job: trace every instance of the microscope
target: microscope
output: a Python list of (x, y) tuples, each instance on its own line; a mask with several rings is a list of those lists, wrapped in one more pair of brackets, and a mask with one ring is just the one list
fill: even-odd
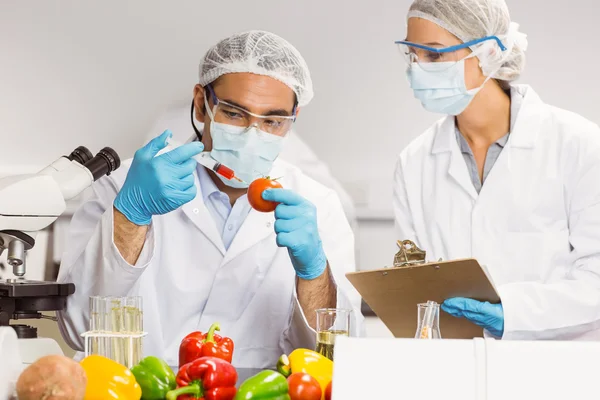
[(43, 315), (42, 311), (59, 311), (65, 309), (67, 297), (76, 291), (73, 283), (60, 284), (55, 282), (31, 281), (26, 279), (26, 253), (35, 246), (36, 232), (43, 230), (55, 221), (66, 209), (66, 202), (80, 194), (95, 181), (119, 168), (120, 160), (116, 152), (110, 148), (104, 148), (94, 156), (87, 148), (80, 146), (69, 155), (61, 157), (38, 173), (0, 178), (0, 254), (7, 250), (7, 262), (13, 269), (14, 279), (0, 280), (0, 327), (11, 326), (16, 332), (19, 339), (37, 339), (37, 329), (24, 324), (9, 325), (10, 320), (53, 318)]

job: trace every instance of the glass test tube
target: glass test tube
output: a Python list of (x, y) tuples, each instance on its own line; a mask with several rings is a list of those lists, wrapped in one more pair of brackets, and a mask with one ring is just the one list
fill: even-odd
[[(103, 322), (104, 306), (103, 298), (100, 296), (91, 296), (89, 299), (89, 331), (95, 333), (99, 333), (103, 331), (104, 326)], [(103, 354), (103, 346), (100, 346), (101, 342), (100, 338), (94, 336), (85, 339), (88, 343), (89, 354)]]
[[(115, 334), (121, 333), (123, 325), (123, 314), (122, 299), (119, 297), (105, 297), (105, 315), (106, 333)], [(121, 364), (124, 364), (123, 347), (123, 341), (117, 337), (109, 337), (105, 340), (107, 347), (105, 356)]]
[[(134, 335), (140, 335), (143, 331), (143, 319), (142, 296), (131, 296), (123, 299), (123, 312), (124, 320), (123, 333)], [(142, 345), (143, 339), (142, 337), (130, 338), (124, 338), (124, 345), (125, 365), (131, 367), (139, 363), (141, 359), (143, 351)]]

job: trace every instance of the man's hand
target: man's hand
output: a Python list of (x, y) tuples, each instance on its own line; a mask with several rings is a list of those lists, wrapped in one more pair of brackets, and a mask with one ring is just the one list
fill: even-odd
[(135, 155), (124, 184), (114, 202), (114, 207), (130, 221), (138, 226), (149, 225), (153, 215), (165, 214), (178, 208), (196, 197), (197, 190), (194, 183), (193, 173), (196, 167), (197, 163), (192, 157), (202, 152), (204, 148), (201, 142), (189, 143), (157, 157), (158, 152), (166, 147), (166, 139), (172, 135), (168, 130), (137, 151)]
[(316, 207), (311, 203), (293, 191), (284, 189), (271, 189), (263, 191), (263, 199), (279, 203), (275, 211), (275, 231), (277, 235), (277, 246), (287, 248), (294, 268), (298, 277), (305, 280), (313, 280), (322, 275), (327, 265), (327, 261), (318, 231)]
[(281, 247), (287, 247), (289, 255), (297, 276), (297, 297), (309, 326), (316, 330), (316, 310), (322, 308), (335, 308), (337, 301), (337, 287), (329, 268), (327, 259), (324, 252), (318, 230), (316, 209), (314, 205), (293, 191), (282, 189), (270, 189), (263, 192), (263, 199), (280, 203), (275, 210), (275, 231), (277, 235), (277, 244)]
[(492, 304), (488, 302), (482, 302), (467, 298), (458, 297), (445, 300), (440, 307), (447, 313), (455, 317), (464, 317), (479, 326), (487, 330), (496, 337), (502, 337), (504, 329), (504, 318), (503, 309), (501, 304)]

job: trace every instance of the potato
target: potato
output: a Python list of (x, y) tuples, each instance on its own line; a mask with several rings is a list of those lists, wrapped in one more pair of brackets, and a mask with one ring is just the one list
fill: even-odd
[(87, 381), (85, 372), (81, 365), (68, 357), (57, 355), (49, 355), (41, 358), (26, 368), (21, 374), (17, 382), (17, 394), (19, 400), (83, 400), (84, 398)]

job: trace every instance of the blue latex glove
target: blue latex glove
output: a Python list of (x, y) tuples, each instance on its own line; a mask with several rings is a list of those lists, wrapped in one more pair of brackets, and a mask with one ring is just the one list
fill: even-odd
[(284, 189), (270, 189), (263, 192), (263, 199), (280, 203), (275, 210), (275, 231), (277, 235), (277, 246), (282, 247), (287, 247), (294, 268), (298, 277), (305, 280), (311, 280), (321, 276), (327, 265), (327, 259), (324, 252), (318, 230), (316, 207), (311, 203), (293, 191)]
[(182, 146), (156, 157), (157, 153), (167, 146), (166, 141), (173, 134), (167, 130), (136, 152), (124, 183), (114, 202), (114, 206), (130, 221), (139, 226), (151, 224), (151, 216), (165, 214), (176, 209), (195, 198), (197, 191), (194, 181), (193, 173), (198, 163), (192, 157), (202, 152), (204, 148), (203, 144), (199, 142), (193, 142)]
[(482, 302), (468, 298), (456, 297), (444, 301), (441, 306), (442, 310), (455, 317), (464, 317), (479, 326), (487, 330), (496, 337), (502, 337), (504, 329), (504, 318), (503, 309), (501, 304), (492, 304), (488, 302)]

